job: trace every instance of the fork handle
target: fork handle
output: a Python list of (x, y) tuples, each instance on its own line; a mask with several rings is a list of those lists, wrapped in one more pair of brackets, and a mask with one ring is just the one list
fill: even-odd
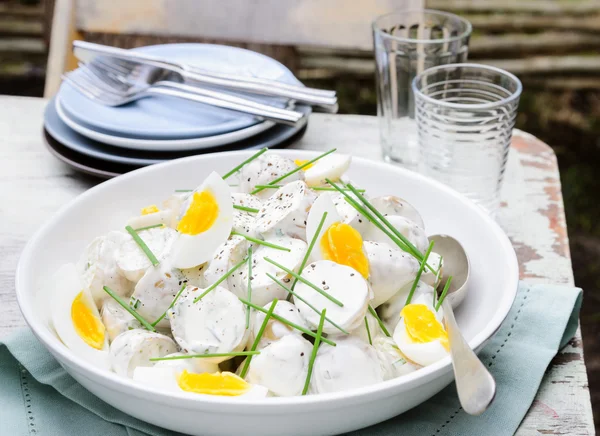
[(219, 87), (221, 88), (269, 96), (289, 98), (299, 102), (318, 107), (324, 111), (330, 113), (336, 113), (338, 109), (337, 97), (310, 95), (298, 89), (272, 86), (261, 83), (249, 81), (237, 81), (200, 73), (194, 71), (184, 70), (181, 73), (187, 83), (201, 83)]
[(192, 93), (181, 90), (159, 86), (147, 88), (146, 94), (165, 95), (193, 101), (252, 115), (257, 116), (263, 119), (291, 126), (296, 126), (304, 116), (304, 114), (294, 111), (280, 109), (265, 105), (259, 105), (265, 108), (258, 108), (253, 105), (244, 104), (237, 102), (228, 101), (223, 99), (208, 95), (203, 95), (196, 93)]

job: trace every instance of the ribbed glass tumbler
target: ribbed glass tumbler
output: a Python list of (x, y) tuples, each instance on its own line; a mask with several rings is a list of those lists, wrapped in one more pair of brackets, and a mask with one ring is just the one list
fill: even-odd
[(381, 16), (373, 22), (374, 53), (376, 62), (377, 110), (379, 119), (380, 139), (384, 159), (414, 170), (418, 170), (419, 153), (416, 123), (414, 119), (414, 101), (411, 83), (416, 75), (433, 66), (467, 61), (468, 43), (472, 28), (469, 22), (456, 15), (440, 11), (419, 9), (421, 10), (403, 10)]
[(507, 159), (522, 86), (518, 78), (512, 74), (497, 68), (475, 64), (454, 64), (430, 68), (415, 78), (412, 84), (415, 100), (415, 110), (421, 156), (420, 171), (424, 174), (440, 181), (469, 197), (492, 215), (496, 213), (499, 203), (499, 194)]

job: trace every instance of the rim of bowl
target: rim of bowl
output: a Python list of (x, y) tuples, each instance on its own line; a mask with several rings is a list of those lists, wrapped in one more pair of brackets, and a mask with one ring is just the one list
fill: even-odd
[[(169, 166), (176, 166), (183, 161), (196, 160), (200, 161), (221, 156), (235, 156), (244, 157), (252, 155), (252, 151), (230, 151), (182, 158), (138, 169), (99, 184), (82, 193), (60, 209), (40, 228), (30, 238), (21, 254), (15, 274), (15, 289), (19, 307), (28, 325), (46, 348), (54, 355), (58, 355), (89, 379), (89, 373), (102, 380), (103, 384), (111, 383), (108, 388), (146, 400), (167, 404), (171, 404), (174, 399), (180, 400), (177, 407), (196, 410), (199, 406), (221, 412), (224, 405), (231, 411), (250, 413), (254, 409), (260, 409), (267, 407), (274, 409), (302, 406), (304, 411), (321, 406), (324, 403), (334, 403), (340, 407), (346, 404), (361, 402), (367, 396), (378, 393), (388, 397), (419, 386), (450, 371), (451, 365), (450, 356), (412, 373), (376, 384), (338, 392), (314, 395), (287, 397), (274, 397), (250, 400), (239, 398), (196, 396), (188, 393), (168, 392), (144, 386), (110, 371), (93, 366), (67, 348), (35, 314), (34, 305), (25, 303), (27, 298), (23, 289), (29, 259), (33, 254), (33, 248), (49, 229), (74, 207), (77, 202), (113, 185), (124, 183), (140, 174), (158, 171)], [(427, 184), (432, 184), (439, 190), (459, 200), (486, 222), (506, 252), (510, 253), (509, 266), (512, 273), (512, 279), (508, 290), (494, 315), (480, 332), (468, 342), (472, 349), (477, 349), (495, 334), (506, 318), (516, 296), (519, 278), (518, 262), (513, 248), (507, 236), (497, 223), (478, 206), (461, 194), (442, 184), (417, 173), (384, 163), (358, 157), (352, 157), (363, 165), (374, 167), (383, 171), (398, 172)], [(304, 150), (276, 150), (276, 152), (290, 157), (295, 155), (314, 156), (319, 152)]]
[[(520, 80), (517, 76), (505, 70), (488, 65), (473, 63), (453, 63), (432, 67), (425, 70), (419, 74), (412, 80), (411, 87), (414, 95), (430, 103), (435, 105), (453, 109), (488, 109), (507, 104), (519, 99), (522, 92), (522, 84)], [(421, 91), (417, 86), (418, 81), (425, 75), (440, 70), (455, 68), (461, 67), (478, 68), (476, 69), (491, 71), (504, 76), (514, 81), (518, 88), (509, 96), (498, 101), (486, 103), (472, 104), (452, 103), (432, 98)]]
[[(457, 41), (469, 37), (472, 32), (472, 24), (464, 18), (458, 15), (448, 12), (432, 9), (419, 9), (411, 8), (409, 9), (400, 9), (379, 16), (374, 19), (372, 23), (372, 29), (374, 33), (381, 34), (384, 38), (402, 42), (424, 44), (437, 44)], [(379, 24), (380, 21), (392, 16), (409, 13), (426, 13), (432, 15), (440, 15), (448, 18), (452, 18), (464, 24), (465, 24), (465, 31), (458, 35), (446, 38), (434, 39), (419, 39), (400, 37), (392, 35), (383, 31)]]

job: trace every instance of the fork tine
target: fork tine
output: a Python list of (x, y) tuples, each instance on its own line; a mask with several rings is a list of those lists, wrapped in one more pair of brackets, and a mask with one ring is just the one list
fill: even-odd
[(80, 63), (80, 69), (82, 74), (85, 75), (88, 80), (92, 82), (104, 91), (114, 94), (122, 96), (127, 90), (122, 83), (118, 82), (114, 79), (106, 75), (101, 71), (96, 70), (88, 65), (86, 64)]
[(106, 105), (118, 105), (123, 99), (116, 95), (108, 93), (99, 88), (97, 84), (81, 74), (77, 74), (78, 72), (73, 72), (63, 75), (63, 79), (83, 95), (94, 101), (97, 101)]
[(94, 72), (101, 78), (110, 78), (112, 84), (121, 88), (129, 87), (130, 86), (124, 75), (129, 73), (123, 73), (122, 70), (113, 68), (113, 66), (100, 60), (96, 60), (92, 62), (84, 64)]

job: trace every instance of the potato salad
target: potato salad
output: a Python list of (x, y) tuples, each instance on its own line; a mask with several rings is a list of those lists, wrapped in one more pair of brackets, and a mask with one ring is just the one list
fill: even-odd
[(331, 150), (310, 160), (292, 160), (263, 149), (225, 174), (212, 173), (199, 176), (197, 188), (174, 186), (172, 197), (145, 206), (120, 227), (89, 242), (78, 261), (61, 266), (51, 281), (49, 305), (51, 327), (65, 346), (90, 364), (159, 390), (200, 395), (252, 398), (316, 395), (372, 385), (414, 372), (447, 356), (449, 348), (441, 305), (451, 282), (440, 283), (444, 260), (432, 250), (420, 213), (404, 199), (393, 195), (373, 196), (347, 177), (352, 158)]

